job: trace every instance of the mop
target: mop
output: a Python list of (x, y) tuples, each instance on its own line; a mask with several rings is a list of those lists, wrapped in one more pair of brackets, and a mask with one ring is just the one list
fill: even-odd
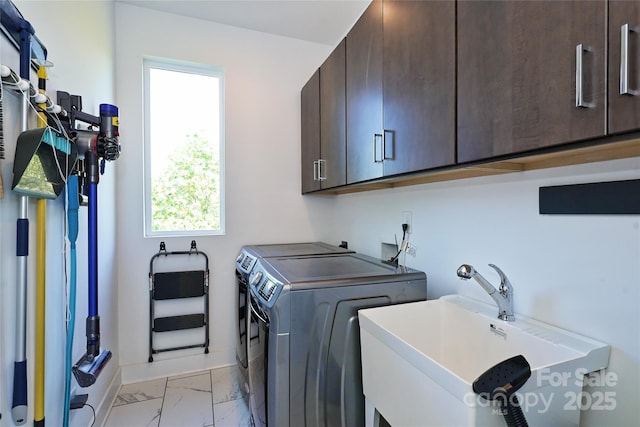
[(63, 418), (63, 427), (69, 427), (72, 358), (73, 343), (75, 326), (76, 289), (77, 281), (77, 265), (76, 244), (78, 233), (78, 212), (79, 208), (78, 195), (78, 179), (77, 175), (72, 175), (68, 178), (67, 187), (67, 192), (68, 208), (67, 212), (68, 232), (68, 238), (70, 245), (70, 274), (69, 297), (69, 316), (67, 330), (65, 361), (65, 395)]

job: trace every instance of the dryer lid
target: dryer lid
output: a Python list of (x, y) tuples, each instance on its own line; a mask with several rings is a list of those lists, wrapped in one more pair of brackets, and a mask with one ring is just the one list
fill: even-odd
[(322, 242), (302, 242), (300, 243), (272, 244), (244, 246), (245, 250), (261, 258), (282, 257), (318, 255), (346, 253), (353, 253), (353, 251)]
[(415, 270), (386, 264), (377, 259), (363, 255), (354, 253), (320, 257), (272, 258), (263, 260), (263, 264), (270, 267), (278, 273), (293, 288), (310, 288), (352, 285), (369, 283), (425, 279), (426, 275), (422, 272)]

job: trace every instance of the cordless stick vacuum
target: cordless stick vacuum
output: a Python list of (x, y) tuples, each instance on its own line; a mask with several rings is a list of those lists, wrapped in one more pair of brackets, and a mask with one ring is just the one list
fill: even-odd
[(87, 351), (73, 367), (74, 376), (81, 387), (88, 387), (95, 383), (97, 377), (112, 355), (111, 351), (100, 348), (100, 318), (98, 314), (98, 254), (97, 223), (97, 187), (99, 175), (99, 164), (97, 154), (90, 150), (85, 153), (85, 175), (88, 203), (88, 251), (89, 255), (88, 270), (89, 279), (88, 284), (88, 315), (86, 323)]
[[(118, 108), (110, 104), (100, 104), (100, 118), (81, 112), (81, 97), (58, 91), (58, 102), (69, 115), (63, 122), (78, 147), (79, 158), (83, 158), (81, 169), (77, 172), (83, 176), (81, 194), (85, 196), (88, 208), (88, 316), (86, 320), (86, 353), (72, 366), (72, 371), (80, 387), (88, 387), (95, 383), (98, 376), (113, 354), (108, 350), (100, 347), (100, 318), (98, 312), (98, 197), (97, 188), (100, 174), (104, 172), (105, 161), (113, 161), (119, 157), (120, 147), (118, 140)], [(99, 126), (99, 132), (75, 129), (75, 120), (86, 122), (91, 126)]]

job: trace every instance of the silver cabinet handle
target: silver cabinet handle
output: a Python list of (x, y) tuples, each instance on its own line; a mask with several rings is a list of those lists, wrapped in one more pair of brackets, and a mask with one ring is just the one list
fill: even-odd
[(320, 161), (317, 160), (313, 161), (313, 179), (314, 181), (318, 181), (319, 179), (319, 162)]
[(628, 67), (629, 53), (629, 24), (627, 23), (621, 26), (621, 51), (620, 74), (620, 94), (623, 95), (627, 94), (631, 94), (629, 90), (629, 71)]
[(318, 181), (323, 181), (327, 179), (326, 174), (326, 160), (322, 159), (318, 159)]
[(584, 52), (591, 50), (589, 46), (582, 44), (578, 44), (576, 48), (576, 99), (575, 106), (581, 108), (588, 108), (592, 106), (592, 105), (584, 100), (583, 87), (583, 66)]
[[(390, 130), (383, 130), (383, 136), (382, 140), (383, 144), (383, 160), (394, 160), (394, 145), (395, 143), (394, 132)], [(387, 134), (389, 134), (391, 142), (387, 145)]]
[[(374, 163), (382, 163), (383, 161), (383, 157), (378, 155), (383, 151), (383, 135), (381, 134), (374, 134), (373, 137), (373, 159)], [(382, 142), (381, 143), (380, 146), (381, 146), (380, 150), (378, 150), (378, 141)]]
[(630, 26), (629, 22), (621, 26), (621, 50), (620, 73), (620, 95), (638, 95), (637, 91), (631, 89), (630, 85), (629, 66), (629, 33), (637, 31), (637, 27)]

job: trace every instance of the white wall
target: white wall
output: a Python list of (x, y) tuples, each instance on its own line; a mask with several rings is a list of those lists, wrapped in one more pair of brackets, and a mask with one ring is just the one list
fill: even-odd
[[(319, 239), (334, 243), (346, 239), (354, 250), (377, 256), (381, 241), (392, 242), (394, 234), (400, 235), (401, 211), (413, 211), (413, 242), (417, 247), (417, 257), (407, 259), (409, 265), (428, 272), (430, 298), (457, 292), (490, 301), (477, 285), (459, 281), (454, 272), (461, 263), (471, 263), (495, 283), (496, 277), (486, 264), (492, 262), (503, 268), (516, 288), (515, 311), (612, 344), (610, 371), (619, 376), (616, 386), (588, 389), (592, 391), (615, 391), (617, 408), (613, 411), (591, 411), (583, 415), (583, 425), (629, 426), (640, 423), (637, 401), (640, 397), (640, 343), (638, 306), (640, 302), (640, 217), (636, 216), (539, 216), (537, 200), (538, 186), (640, 177), (640, 158), (531, 172), (332, 197), (299, 196), (299, 90), (332, 48), (140, 9), (126, 5), (116, 5), (117, 91), (121, 107), (122, 139), (126, 151), (121, 160), (119, 174), (118, 249), (120, 293), (120, 343), (124, 382), (233, 363), (233, 332), (234, 280), (231, 265), (241, 244)], [(212, 258), (211, 273), (212, 353), (207, 357), (191, 351), (156, 357), (154, 364), (147, 364), (148, 303), (147, 282), (148, 260), (158, 249), (159, 240), (166, 240), (170, 251), (187, 248), (190, 239), (143, 239), (142, 234), (142, 106), (140, 92), (143, 54), (221, 65), (226, 71), (226, 181), (227, 235), (198, 238), (198, 246)]]
[[(408, 265), (428, 272), (430, 298), (458, 292), (491, 302), (476, 284), (457, 280), (455, 269), (462, 263), (470, 263), (495, 283), (496, 277), (485, 264), (494, 262), (508, 274), (515, 288), (515, 311), (612, 344), (609, 372), (618, 374), (617, 385), (589, 391), (614, 390), (617, 404), (615, 411), (591, 411), (583, 415), (583, 426), (627, 426), (639, 424), (640, 376), (640, 217), (636, 216), (542, 216), (537, 213), (538, 186), (640, 177), (640, 158), (332, 197), (300, 196), (299, 90), (332, 48), (151, 11), (123, 4), (115, 5), (115, 62), (113, 54), (112, 5), (101, 2), (17, 2), (47, 46), (54, 65), (48, 87), (80, 94), (89, 113), (101, 102), (114, 102), (120, 107), (122, 154), (116, 165), (110, 164), (100, 184), (100, 308), (103, 344), (114, 352), (114, 358), (89, 392), (93, 405), (110, 398), (108, 386), (120, 363), (124, 382), (234, 363), (234, 292), (233, 259), (242, 244), (322, 239), (331, 242), (346, 240), (357, 251), (378, 256), (381, 241), (392, 242), (394, 233), (400, 235), (401, 211), (413, 211), (413, 242), (417, 247), (417, 258), (407, 258)], [(149, 258), (157, 251), (160, 240), (166, 240), (169, 250), (187, 249), (191, 238), (144, 239), (142, 233), (142, 58), (144, 54), (219, 65), (226, 71), (226, 199), (227, 235), (197, 238), (199, 248), (209, 254), (211, 262), (211, 354), (204, 356), (199, 349), (160, 355), (153, 364), (147, 364), (148, 304), (147, 279)], [(2, 162), (6, 196), (0, 203), (2, 294), (0, 372), (1, 426), (11, 425), (9, 413), (13, 355), (16, 197), (7, 190), (11, 177), (12, 139), (6, 133), (7, 159)], [(62, 305), (61, 284), (62, 258), (56, 252), (62, 245), (60, 201), (49, 202), (49, 275), (47, 353), (47, 421), (56, 425), (61, 416), (61, 364), (63, 352)], [(79, 292), (74, 360), (84, 352), (85, 292)], [(87, 425), (91, 415), (74, 410), (73, 425)], [(49, 16), (64, 16), (69, 26), (50, 23)], [(15, 61), (3, 45), (2, 60)], [(81, 227), (80, 259), (86, 255)], [(4, 122), (16, 124), (6, 108)], [(80, 266), (79, 285), (87, 272)], [(117, 97), (113, 99), (114, 65)]]
[[(323, 202), (303, 198), (300, 193), (300, 89), (330, 51), (331, 47), (148, 10), (124, 4), (116, 4), (116, 60), (117, 96), (120, 106), (120, 128), (123, 153), (119, 163), (117, 187), (119, 204), (117, 241), (120, 320), (120, 361), (123, 366), (123, 382), (128, 382), (235, 363), (234, 311), (235, 297), (234, 259), (243, 244), (311, 240), (315, 238), (316, 206)], [(192, 238), (143, 238), (143, 150), (142, 59), (146, 55), (221, 66), (225, 73), (225, 104), (226, 236), (196, 237), (199, 249), (207, 253), (210, 260), (210, 286), (211, 342), (209, 355), (204, 355), (201, 349), (162, 353), (154, 356), (154, 363), (148, 363), (149, 300), (148, 287), (149, 259), (159, 250), (159, 241), (166, 241), (168, 251), (187, 250)]]
[(380, 257), (380, 242), (394, 242), (394, 234), (401, 238), (402, 210), (413, 211), (413, 233), (410, 238), (417, 248), (416, 258), (407, 256), (407, 265), (427, 272), (429, 299), (448, 294), (461, 293), (494, 304), (475, 282), (458, 280), (455, 270), (463, 263), (470, 263), (489, 280), (499, 285), (499, 278), (487, 264), (494, 263), (506, 273), (515, 288), (515, 312), (609, 343), (612, 347), (609, 368), (619, 379), (614, 387), (593, 387), (588, 392), (614, 391), (616, 410), (589, 411), (583, 415), (581, 426), (632, 426), (640, 424), (640, 254), (640, 215), (538, 215), (538, 187), (543, 186), (640, 178), (640, 158), (622, 160), (481, 178), (462, 180), (339, 196), (327, 198), (320, 208), (326, 221), (316, 227), (320, 239), (329, 241), (348, 240), (351, 249)]
[[(32, 23), (38, 36), (48, 49), (48, 58), (55, 66), (48, 71), (47, 93), (55, 102), (57, 89), (83, 96), (84, 111), (97, 115), (99, 103), (114, 102), (113, 4), (109, 2), (15, 1), (16, 5), (26, 19)], [(15, 248), (16, 220), (18, 213), (18, 197), (10, 191), (15, 143), (19, 131), (18, 98), (5, 93), (5, 131), (6, 159), (2, 163), (5, 197), (0, 203), (0, 230), (2, 238), (0, 257), (1, 282), (0, 391), (1, 426), (13, 426), (10, 411), (12, 391), (15, 332), (15, 281), (16, 267)], [(64, 203), (61, 197), (47, 203), (47, 254), (45, 420), (49, 425), (62, 425), (62, 415), (64, 384), (65, 324), (65, 299), (63, 241)], [(72, 388), (76, 387), (78, 393), (89, 393), (89, 403), (98, 408), (104, 399), (109, 400), (109, 386), (118, 371), (118, 350), (115, 270), (115, 216), (116, 204), (115, 181), (116, 166), (109, 164), (99, 186), (99, 298), (103, 347), (113, 350), (113, 357), (92, 388), (80, 389), (72, 379)], [(86, 208), (81, 208), (78, 244), (78, 292), (73, 361), (77, 360), (86, 352), (85, 321), (87, 314), (87, 234)], [(29, 424), (33, 419), (33, 369), (35, 249), (35, 200), (29, 206), (31, 223), (28, 298), (29, 297), (28, 360)], [(0, 42), (3, 63), (19, 72), (17, 53), (3, 38)], [(89, 425), (92, 419), (91, 411), (86, 408), (71, 412), (71, 425)], [(37, 87), (35, 73), (30, 80)]]

